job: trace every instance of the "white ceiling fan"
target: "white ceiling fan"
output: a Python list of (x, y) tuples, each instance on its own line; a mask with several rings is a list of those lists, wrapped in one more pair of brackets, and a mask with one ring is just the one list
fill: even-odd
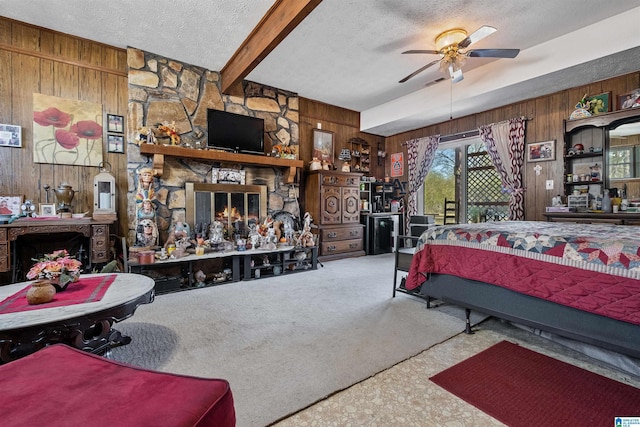
[[(403, 83), (425, 70), (434, 65), (440, 63), (439, 68), (441, 72), (448, 73), (453, 83), (463, 80), (462, 67), (465, 62), (467, 57), (476, 57), (515, 58), (519, 53), (520, 49), (486, 49), (464, 50), (472, 44), (492, 34), (497, 30), (493, 27), (487, 26), (483, 26), (468, 36), (464, 29), (454, 29), (446, 31), (438, 35), (435, 40), (436, 50), (408, 50), (401, 53), (404, 54), (433, 54), (440, 55), (440, 59), (431, 62), (422, 67), (398, 82)], [(435, 82), (443, 80), (439, 79)]]

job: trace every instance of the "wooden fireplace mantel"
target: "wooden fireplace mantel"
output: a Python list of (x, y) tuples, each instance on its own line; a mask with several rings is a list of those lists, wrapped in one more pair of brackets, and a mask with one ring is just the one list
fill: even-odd
[(305, 163), (301, 160), (287, 159), (265, 156), (231, 153), (223, 151), (211, 150), (202, 150), (175, 146), (151, 144), (142, 144), (140, 147), (140, 153), (146, 155), (153, 155), (153, 166), (154, 176), (161, 177), (164, 169), (164, 157), (167, 156), (224, 162), (236, 163), (254, 165), (268, 167), (278, 167), (284, 170), (284, 179), (285, 183), (293, 183), (298, 168), (302, 168)]

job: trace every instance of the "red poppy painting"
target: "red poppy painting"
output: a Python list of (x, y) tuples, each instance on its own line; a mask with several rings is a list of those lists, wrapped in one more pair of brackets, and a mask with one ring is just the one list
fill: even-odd
[(45, 163), (84, 166), (98, 166), (102, 163), (103, 131), (102, 108), (101, 104), (62, 98), (34, 93), (33, 104), (33, 139), (34, 143), (33, 152), (33, 162), (38, 163)]

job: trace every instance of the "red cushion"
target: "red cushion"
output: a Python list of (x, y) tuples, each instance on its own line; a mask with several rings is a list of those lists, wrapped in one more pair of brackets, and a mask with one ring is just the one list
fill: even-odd
[(58, 343), (28, 356), (0, 366), (0, 406), (3, 420), (10, 420), (11, 426), (31, 426), (44, 424), (74, 426), (224, 426), (235, 426), (235, 413), (232, 394), (227, 380), (194, 377), (148, 370), (124, 364), (78, 350)]

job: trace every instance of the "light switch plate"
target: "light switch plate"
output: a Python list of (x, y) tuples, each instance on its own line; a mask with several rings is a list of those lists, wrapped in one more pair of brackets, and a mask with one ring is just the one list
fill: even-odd
[(554, 181), (552, 180), (546, 180), (546, 190), (553, 190), (554, 186)]

